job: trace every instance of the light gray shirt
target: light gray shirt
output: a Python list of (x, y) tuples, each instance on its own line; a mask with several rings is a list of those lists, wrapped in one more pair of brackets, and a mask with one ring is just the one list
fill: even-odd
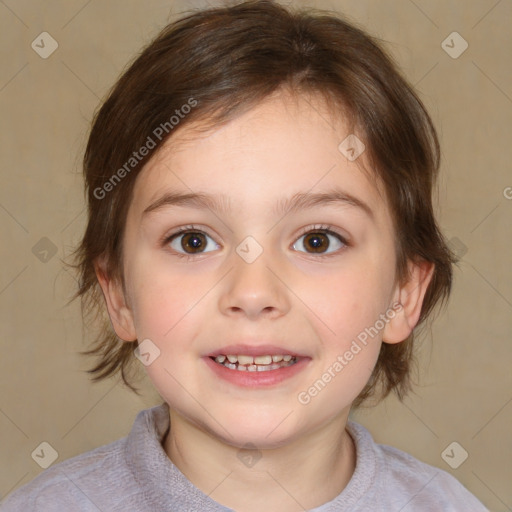
[[(161, 444), (169, 426), (168, 404), (164, 404), (139, 412), (128, 436), (49, 467), (31, 481), (10, 494), (0, 505), (1, 512), (171, 512), (227, 512), (232, 510), (215, 501), (194, 486), (169, 459)], [(488, 512), (484, 506), (452, 476), (446, 472), (421, 462), (410, 455), (395, 448), (374, 443), (371, 435), (362, 425), (349, 421), (346, 427), (354, 440), (356, 448), (356, 467), (350, 482), (337, 497), (309, 512), (413, 512)]]

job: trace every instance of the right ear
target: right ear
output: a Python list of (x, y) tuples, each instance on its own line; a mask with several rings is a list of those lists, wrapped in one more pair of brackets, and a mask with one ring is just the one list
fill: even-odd
[(117, 280), (111, 279), (107, 272), (105, 264), (103, 260), (97, 260), (94, 265), (96, 275), (103, 292), (111, 322), (114, 329), (118, 337), (124, 341), (136, 341), (137, 337), (135, 330), (132, 311), (127, 303), (121, 284)]

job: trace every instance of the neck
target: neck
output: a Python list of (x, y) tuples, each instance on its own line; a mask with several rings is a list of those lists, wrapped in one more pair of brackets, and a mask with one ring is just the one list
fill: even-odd
[(348, 483), (354, 471), (356, 459), (355, 447), (352, 439), (345, 429), (349, 411), (335, 418), (328, 424), (306, 436), (299, 437), (280, 447), (262, 450), (248, 448), (244, 450), (226, 443), (194, 425), (175, 412), (170, 410), (171, 427), (162, 444), (168, 456), (177, 467), (196, 487), (219, 503), (240, 512), (254, 512), (263, 510), (285, 512), (295, 512), (307, 510), (323, 505), (338, 496)]

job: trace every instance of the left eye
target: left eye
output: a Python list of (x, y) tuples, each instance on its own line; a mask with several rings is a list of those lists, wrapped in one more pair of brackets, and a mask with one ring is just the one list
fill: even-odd
[[(310, 253), (318, 253), (322, 254), (335, 251), (346, 245), (346, 244), (342, 237), (336, 233), (325, 231), (312, 231), (300, 237), (298, 242), (292, 247), (297, 250), (297, 244), (311, 249)], [(334, 239), (334, 244), (331, 243), (330, 239)], [(334, 245), (331, 251), (327, 249), (331, 249), (331, 245)]]

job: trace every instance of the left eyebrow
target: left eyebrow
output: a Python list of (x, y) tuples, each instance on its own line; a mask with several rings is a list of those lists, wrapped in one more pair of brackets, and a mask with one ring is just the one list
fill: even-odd
[(367, 203), (351, 194), (339, 189), (333, 189), (329, 191), (320, 193), (298, 193), (287, 199), (278, 203), (277, 207), (273, 210), (277, 214), (281, 214), (284, 212), (292, 212), (305, 209), (310, 209), (316, 206), (322, 206), (332, 204), (341, 204), (351, 206), (361, 210), (374, 220), (374, 213)]
[[(362, 200), (340, 189), (334, 189), (329, 191), (320, 193), (299, 193), (295, 194), (289, 198), (279, 201), (273, 210), (273, 214), (280, 215), (306, 209), (332, 204), (342, 204), (357, 208), (364, 212), (373, 220), (374, 214), (371, 208)], [(203, 193), (185, 193), (169, 191), (153, 202), (144, 210), (143, 215), (160, 209), (164, 207), (179, 206), (201, 209), (209, 209), (219, 214), (226, 213), (229, 209), (229, 201), (228, 197), (222, 194), (218, 195), (214, 195)]]

